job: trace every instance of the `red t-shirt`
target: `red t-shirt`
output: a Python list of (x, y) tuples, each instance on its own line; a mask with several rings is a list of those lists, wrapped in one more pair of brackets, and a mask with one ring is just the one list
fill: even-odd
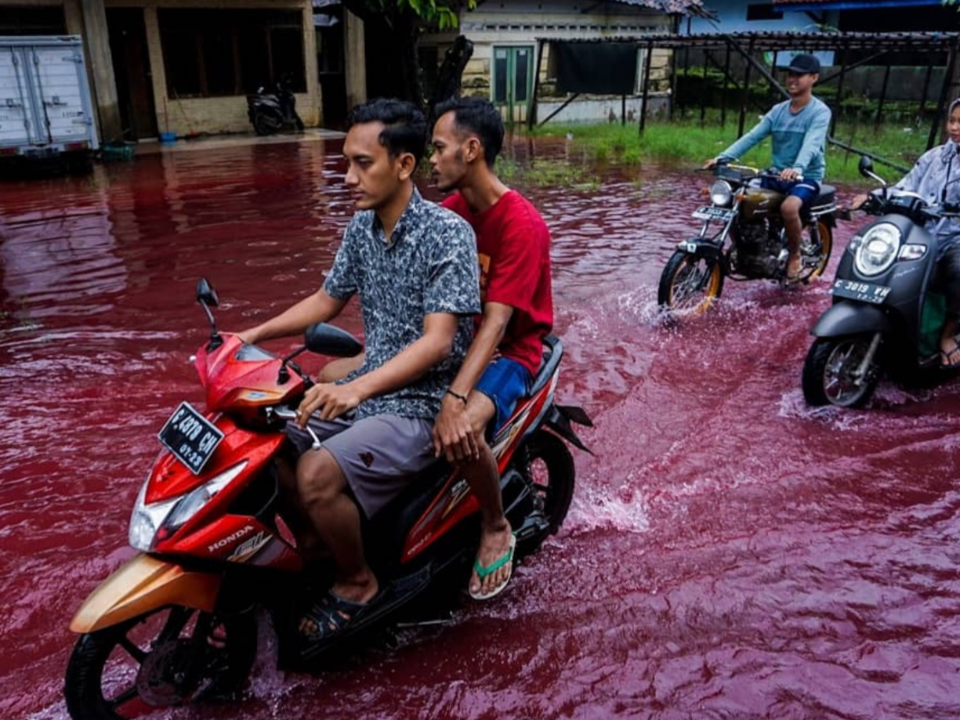
[(481, 302), (495, 302), (511, 306), (514, 310), (499, 348), (502, 356), (520, 363), (535, 377), (542, 360), (542, 339), (552, 328), (553, 312), (549, 247), (550, 237), (546, 224), (533, 206), (518, 192), (510, 190), (496, 204), (477, 214), (472, 214), (463, 196), (458, 192), (445, 199), (442, 204), (468, 221), (476, 234), (480, 268)]

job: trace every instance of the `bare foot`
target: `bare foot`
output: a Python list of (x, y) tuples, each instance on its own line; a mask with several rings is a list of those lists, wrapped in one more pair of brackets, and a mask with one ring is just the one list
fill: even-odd
[[(510, 553), (512, 536), (512, 530), (508, 522), (504, 519), (503, 525), (497, 530), (482, 528), (480, 546), (477, 557), (477, 563), (484, 568), (493, 566), (499, 561)], [(470, 578), (469, 591), (472, 596), (489, 594), (509, 579), (512, 571), (512, 561), (504, 563), (491, 573), (480, 579), (475, 566)]]
[(787, 282), (795, 283), (800, 280), (800, 275), (803, 269), (801, 258), (797, 256), (789, 258), (786, 270), (786, 276)]

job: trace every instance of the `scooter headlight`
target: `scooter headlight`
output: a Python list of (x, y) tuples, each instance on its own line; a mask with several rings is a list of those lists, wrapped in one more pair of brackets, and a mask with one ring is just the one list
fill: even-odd
[(713, 204), (719, 207), (726, 207), (730, 205), (733, 197), (732, 188), (726, 181), (720, 180), (714, 182), (710, 189), (710, 197)]
[(877, 275), (888, 269), (896, 261), (902, 235), (898, 227), (890, 223), (879, 223), (868, 230), (862, 237), (857, 247), (855, 257), (855, 268), (861, 274), (867, 276)]
[(205, 505), (244, 470), (249, 462), (245, 460), (213, 478), (185, 495), (157, 503), (145, 504), (145, 497), (148, 483), (145, 482), (137, 499), (131, 519), (129, 534), (129, 542), (132, 547), (143, 552), (149, 552), (154, 549), (157, 543), (167, 538), (186, 523)]
[(129, 544), (134, 548), (142, 552), (149, 552), (153, 547), (157, 531), (160, 527), (180, 498), (174, 498), (163, 502), (147, 504), (145, 502), (146, 491), (149, 483), (149, 479), (144, 482), (136, 501), (131, 517), (128, 536)]

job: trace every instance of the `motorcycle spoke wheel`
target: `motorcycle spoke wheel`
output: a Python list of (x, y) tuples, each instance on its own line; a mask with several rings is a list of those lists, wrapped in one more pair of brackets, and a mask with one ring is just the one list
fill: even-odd
[(818, 339), (811, 347), (804, 364), (802, 381), (805, 400), (812, 406), (821, 406), (829, 404), (840, 407), (862, 407), (870, 397), (876, 384), (877, 370), (875, 365), (867, 369), (864, 377), (858, 380), (857, 373), (870, 345), (870, 336), (858, 336), (853, 338), (835, 339)]
[(801, 246), (803, 267), (800, 273), (800, 280), (804, 281), (821, 276), (825, 270), (831, 254), (833, 246), (832, 229), (824, 221), (818, 221), (817, 226), (816, 238), (812, 236), (809, 225), (804, 227), (804, 235)]
[(720, 263), (686, 253), (677, 252), (669, 260), (661, 276), (658, 292), (658, 305), (678, 315), (696, 316), (709, 309), (722, 292), (723, 275)]
[(73, 720), (122, 720), (147, 715), (156, 708), (186, 704), (199, 699), (231, 695), (241, 688), (249, 673), (256, 653), (256, 622), (252, 613), (222, 619), (180, 606), (155, 610), (132, 621), (81, 636), (74, 649), (67, 669), (64, 692), (69, 714)]

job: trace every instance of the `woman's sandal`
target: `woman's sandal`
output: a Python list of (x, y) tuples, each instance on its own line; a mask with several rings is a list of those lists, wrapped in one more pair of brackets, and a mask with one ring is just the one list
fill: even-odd
[(367, 609), (374, 604), (377, 597), (366, 603), (359, 603), (347, 600), (330, 591), (318, 602), (301, 615), (301, 623), (305, 621), (313, 624), (313, 630), (300, 628), (301, 641), (305, 644), (311, 645), (323, 642), (343, 632), (362, 617)]
[(943, 369), (955, 369), (960, 368), (960, 345), (955, 343), (952, 349), (948, 352), (941, 349), (940, 354), (940, 367)]

